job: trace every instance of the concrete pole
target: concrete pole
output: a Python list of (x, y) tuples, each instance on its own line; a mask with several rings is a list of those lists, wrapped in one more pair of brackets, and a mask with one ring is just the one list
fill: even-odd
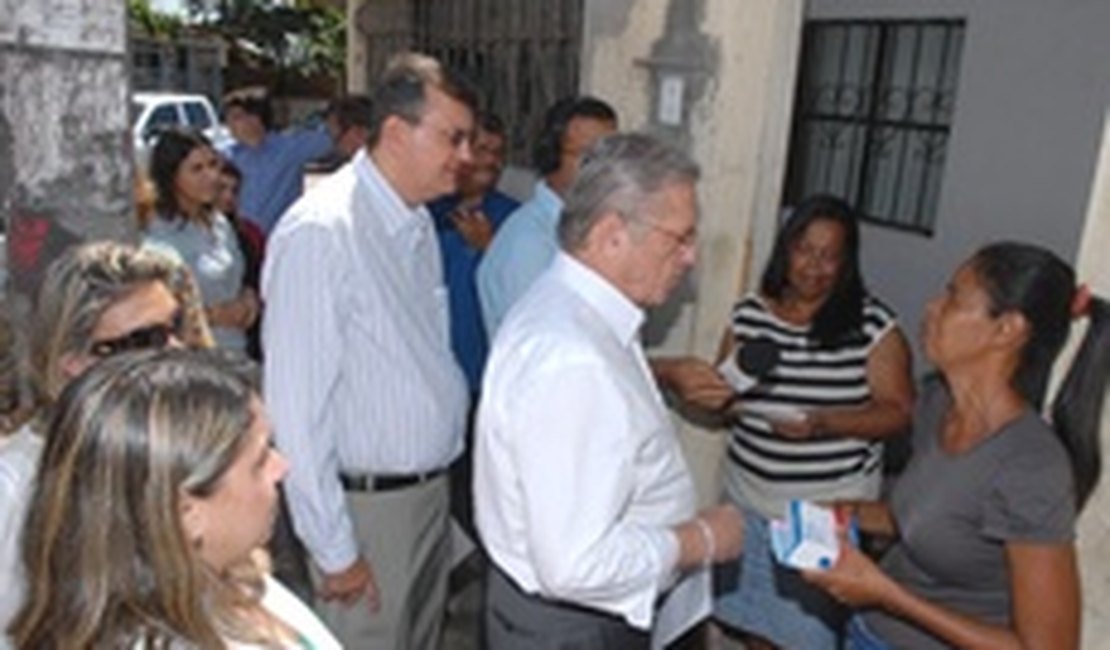
[(134, 239), (135, 225), (131, 212), (132, 167), (129, 140), (129, 74), (125, 4), (119, 0), (8, 0), (0, 3), (0, 214), (6, 235), (6, 272), (4, 309), (13, 322), (18, 345), (27, 328), (23, 325), (29, 302), (46, 266), (69, 244), (89, 238)]
[(88, 238), (133, 239), (136, 227), (131, 216), (132, 166), (129, 141), (129, 71), (127, 52), (125, 3), (114, 0), (17, 0), (0, 4), (0, 209), (8, 236), (7, 247), (11, 286), (17, 294), (25, 294), (33, 289), (43, 268), (67, 243)]

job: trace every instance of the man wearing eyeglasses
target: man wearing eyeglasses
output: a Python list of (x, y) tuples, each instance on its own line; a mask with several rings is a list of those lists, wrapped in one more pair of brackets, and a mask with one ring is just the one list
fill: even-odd
[(618, 650), (648, 647), (653, 632), (658, 643), (668, 643), (709, 611), (708, 567), (740, 553), (743, 526), (736, 508), (722, 505), (696, 513), (694, 488), (671, 421), (642, 351), (639, 332), (646, 308), (661, 305), (695, 261), (697, 166), (684, 154), (647, 135), (627, 134), (605, 137), (588, 152), (569, 191), (558, 229), (560, 253), (503, 322), (491, 353), (479, 411), (475, 463), (475, 498), (478, 528), (491, 560), (485, 621), (490, 650), (527, 650), (560, 647)]
[(462, 451), (469, 390), (453, 356), (448, 335), (448, 305), (435, 233), (424, 202), (454, 190), (457, 170), (470, 159), (473, 97), (464, 85), (428, 57), (407, 53), (390, 62), (373, 96), (368, 145), (340, 170), (317, 184), (283, 216), (271, 240), (262, 283), (268, 310), (263, 325), (265, 352), (265, 395), (274, 423), (276, 441), (292, 465), (285, 484), (295, 527), (315, 566), (319, 612), (346, 647), (405, 650), (438, 647), (446, 595), (449, 552), (447, 468)]
[(617, 127), (617, 113), (605, 101), (589, 96), (562, 98), (546, 110), (542, 131), (535, 145), (534, 162), (537, 171), (542, 177), (537, 183), (532, 197), (512, 213), (494, 237), (477, 269), (476, 279), (483, 321), (490, 340), (509, 310), (548, 266), (558, 250), (556, 227), (563, 205), (563, 196), (577, 175), (581, 154), (601, 137), (613, 133)]

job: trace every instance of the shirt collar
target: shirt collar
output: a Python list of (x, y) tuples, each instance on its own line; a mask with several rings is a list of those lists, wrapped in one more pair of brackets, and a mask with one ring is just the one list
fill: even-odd
[(351, 162), (359, 179), (383, 202), (386, 209), (379, 211), (377, 215), (390, 237), (394, 236), (403, 230), (418, 225), (419, 220), (414, 218), (425, 210), (422, 205), (415, 208), (408, 206), (390, 184), (367, 154), (364, 148), (359, 148)]
[(543, 180), (539, 180), (535, 186), (532, 200), (539, 209), (539, 213), (550, 218), (557, 224), (564, 206), (563, 199)]
[(573, 257), (561, 251), (557, 254), (552, 266), (552, 273), (565, 285), (599, 313), (606, 324), (625, 347), (636, 339), (645, 317), (643, 310), (630, 300), (605, 278)]

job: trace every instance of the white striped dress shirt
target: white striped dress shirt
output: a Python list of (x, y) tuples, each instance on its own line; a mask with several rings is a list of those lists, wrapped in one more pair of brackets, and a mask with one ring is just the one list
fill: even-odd
[(265, 367), (265, 397), (278, 445), (292, 465), (285, 484), (295, 527), (316, 563), (328, 573), (345, 569), (359, 553), (338, 473), (405, 474), (444, 468), (461, 453), (468, 400), (467, 385), (449, 347), (447, 293), (442, 281), (441, 261), (427, 210), (407, 207), (363, 151), (353, 161), (313, 188), (285, 214), (271, 238), (263, 274)]

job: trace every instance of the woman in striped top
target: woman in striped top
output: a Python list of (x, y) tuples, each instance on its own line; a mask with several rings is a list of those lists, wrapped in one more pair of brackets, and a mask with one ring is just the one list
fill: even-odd
[(791, 499), (822, 501), (879, 496), (883, 439), (906, 430), (913, 401), (909, 349), (890, 309), (865, 291), (858, 264), (859, 232), (853, 210), (844, 201), (820, 195), (802, 202), (780, 231), (758, 291), (742, 298), (735, 307), (723, 350), (729, 355), (754, 340), (771, 341), (779, 351), (777, 364), (755, 386), (743, 394), (729, 437), (724, 483), (726, 498), (746, 512), (746, 541), (740, 566), (724, 567), (718, 577), (717, 619), (746, 635), (747, 647), (836, 648), (843, 616), (840, 607), (793, 572), (773, 566), (767, 540), (767, 519), (782, 517)]

